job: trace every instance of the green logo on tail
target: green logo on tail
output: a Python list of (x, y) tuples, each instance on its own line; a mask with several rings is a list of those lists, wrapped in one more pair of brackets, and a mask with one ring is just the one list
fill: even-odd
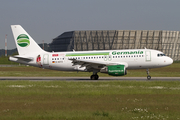
[(25, 34), (22, 34), (18, 36), (17, 39), (17, 44), (22, 47), (26, 47), (30, 45), (29, 37)]

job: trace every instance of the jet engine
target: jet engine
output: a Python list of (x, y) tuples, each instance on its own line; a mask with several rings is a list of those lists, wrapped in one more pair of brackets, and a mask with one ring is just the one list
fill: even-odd
[(112, 65), (108, 66), (104, 67), (106, 68), (101, 69), (100, 73), (101, 72), (102, 73), (106, 73), (113, 76), (122, 76), (127, 74), (127, 72), (125, 66), (126, 65)]

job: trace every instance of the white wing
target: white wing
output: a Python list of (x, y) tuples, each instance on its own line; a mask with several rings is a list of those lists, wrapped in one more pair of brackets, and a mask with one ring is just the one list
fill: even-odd
[(99, 71), (103, 68), (107, 66), (114, 65), (125, 65), (125, 68), (129, 67), (127, 66), (129, 65), (125, 62), (110, 62), (100, 61), (86, 60), (68, 59), (72, 61), (73, 65), (73, 66), (78, 65), (80, 65), (80, 68), (85, 67), (86, 67), (86, 71), (89, 71), (90, 72), (94, 70), (98, 70)]

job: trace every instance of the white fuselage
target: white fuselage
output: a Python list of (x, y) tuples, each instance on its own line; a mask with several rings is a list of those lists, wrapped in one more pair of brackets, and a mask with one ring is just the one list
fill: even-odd
[(47, 52), (39, 53), (28, 56), (26, 57), (30, 57), (34, 59), (33, 60), (29, 62), (25, 62), (11, 57), (10, 58), (11, 61), (15, 61), (21, 63), (43, 68), (50, 69), (65, 71), (86, 71), (86, 67), (81, 67), (81, 65), (75, 65), (72, 63), (72, 59), (87, 61), (100, 62), (111, 64), (117, 63), (118, 64), (124, 64), (127, 69), (145, 69), (163, 67), (172, 64), (173, 60), (169, 57), (165, 56), (162, 52), (156, 50), (148, 49), (127, 49), (125, 50), (113, 50), (93, 51), (88, 51), (68, 52)]

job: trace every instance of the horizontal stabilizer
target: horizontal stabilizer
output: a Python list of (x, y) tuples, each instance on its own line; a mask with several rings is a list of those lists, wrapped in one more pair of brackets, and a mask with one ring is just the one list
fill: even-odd
[(18, 55), (14, 56), (10, 56), (9, 59), (11, 61), (18, 61), (16, 60), (27, 61), (28, 62), (33, 61), (33, 58), (29, 57), (21, 56)]
[(23, 56), (18, 55), (14, 56), (13, 57), (21, 59), (29, 60), (32, 61), (34, 59), (31, 57), (27, 57)]

